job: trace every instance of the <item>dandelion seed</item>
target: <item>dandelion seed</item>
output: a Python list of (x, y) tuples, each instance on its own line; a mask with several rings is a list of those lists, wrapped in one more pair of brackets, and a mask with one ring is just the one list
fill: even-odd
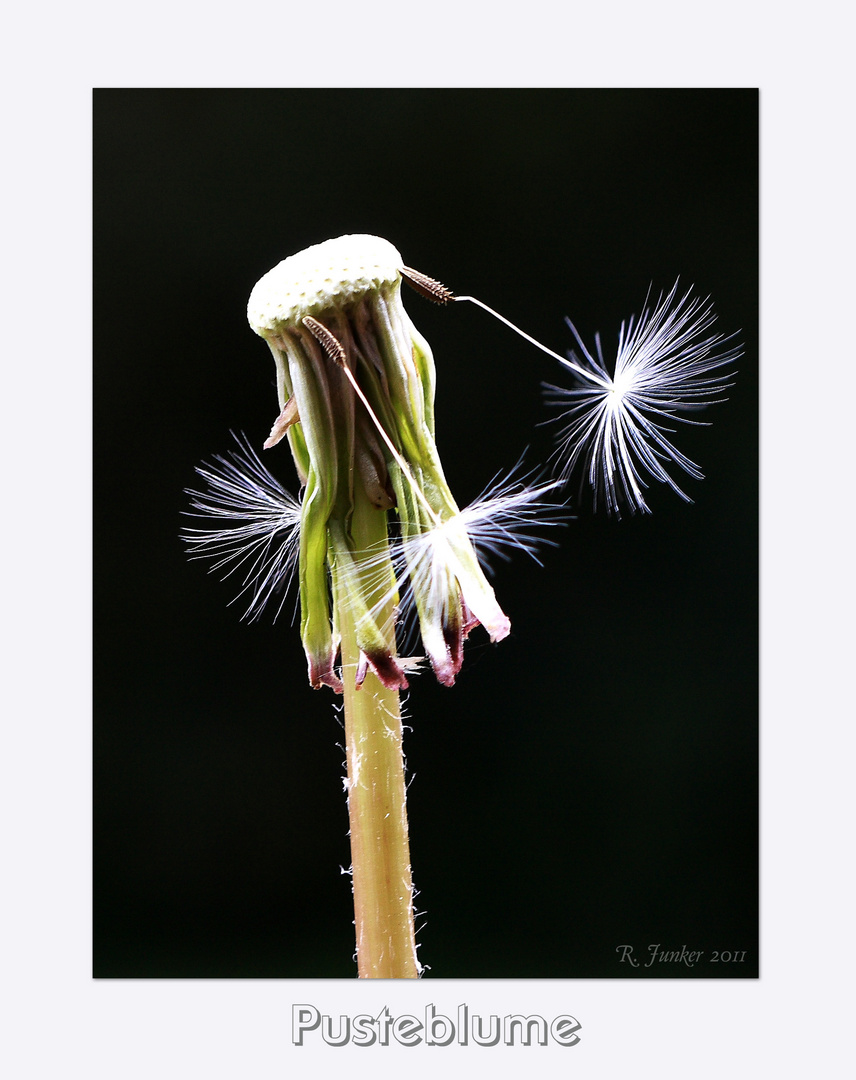
[(599, 334), (595, 337), (596, 359), (589, 351), (568, 319), (582, 355), (572, 351), (561, 363), (582, 384), (572, 389), (546, 386), (551, 402), (563, 409), (556, 457), (563, 477), (567, 479), (581, 460), (597, 501), (602, 492), (608, 511), (619, 516), (623, 504), (633, 511), (649, 512), (644, 496), (645, 475), (670, 486), (684, 501), (691, 501), (666, 469), (674, 464), (696, 480), (704, 478), (699, 466), (679, 451), (665, 433), (674, 431), (663, 420), (700, 424), (678, 413), (696, 411), (717, 402), (733, 374), (716, 374), (743, 354), (739, 345), (727, 345), (734, 338), (708, 332), (716, 321), (711, 301), (692, 297), (690, 289), (679, 299), (677, 282), (666, 296), (661, 293), (652, 309), (647, 300), (638, 321), (633, 318), (621, 325), (613, 375), (606, 368)]

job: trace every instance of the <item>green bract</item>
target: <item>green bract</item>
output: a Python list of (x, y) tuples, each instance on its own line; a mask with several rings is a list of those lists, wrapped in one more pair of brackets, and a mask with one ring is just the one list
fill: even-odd
[[(249, 299), (248, 316), (251, 327), (268, 342), (276, 363), (280, 413), (266, 446), (273, 446), (286, 434), (304, 490), (301, 511), (299, 572), (301, 596), (301, 631), (313, 687), (325, 684), (341, 691), (341, 681), (335, 669), (339, 644), (334, 612), (347, 604), (363, 657), (387, 687), (406, 688), (407, 678), (396, 648), (395, 616), (402, 577), (408, 576), (425, 649), (440, 682), (451, 686), (461, 666), (464, 637), (480, 622), (494, 641), (505, 637), (511, 627), (483, 573), (443, 473), (434, 438), (435, 369), (431, 349), (406, 314), (401, 297), (402, 274), (431, 282), (406, 269), (397, 250), (387, 241), (370, 235), (348, 235), (310, 247), (281, 262), (257, 283)], [(394, 563), (387, 536), (387, 515), (394, 507), (400, 524), (402, 574)], [(354, 508), (367, 500), (373, 512), (359, 515), (359, 530), (354, 527)], [(343, 366), (349, 369), (371, 409), (356, 394)]]

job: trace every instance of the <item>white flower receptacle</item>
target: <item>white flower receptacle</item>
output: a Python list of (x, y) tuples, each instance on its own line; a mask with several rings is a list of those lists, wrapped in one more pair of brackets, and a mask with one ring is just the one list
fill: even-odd
[(395, 247), (385, 239), (365, 234), (352, 234), (319, 243), (286, 258), (262, 277), (253, 288), (249, 299), (247, 312), (249, 324), (257, 334), (267, 338), (284, 327), (296, 327), (306, 315), (319, 316), (331, 309), (347, 305), (372, 292), (400, 281), (403, 260)]

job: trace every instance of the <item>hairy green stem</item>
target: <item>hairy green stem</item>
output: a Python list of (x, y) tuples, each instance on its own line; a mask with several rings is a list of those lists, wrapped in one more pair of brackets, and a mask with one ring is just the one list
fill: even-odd
[[(341, 639), (348, 779), (348, 797), (358, 969), (360, 978), (417, 978), (419, 973), (415, 944), (410, 861), (399, 692), (385, 687), (370, 669), (359, 689), (356, 684), (360, 653), (356, 636), (355, 611), (347, 596), (336, 596), (336, 618)], [(361, 490), (356, 493), (351, 532), (356, 552), (378, 551), (378, 544), (386, 544), (386, 514), (372, 507)], [(390, 625), (392, 617), (392, 601), (388, 601)]]

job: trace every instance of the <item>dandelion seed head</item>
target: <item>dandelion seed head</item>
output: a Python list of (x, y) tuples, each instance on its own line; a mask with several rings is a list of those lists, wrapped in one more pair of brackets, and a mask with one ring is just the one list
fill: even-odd
[[(672, 422), (698, 423), (685, 415), (715, 402), (730, 377), (721, 370), (740, 356), (740, 348), (712, 330), (715, 319), (710, 301), (678, 294), (678, 284), (620, 327), (614, 363), (608, 371), (599, 334), (590, 352), (569, 321), (577, 346), (563, 358), (475, 297), (456, 295), (435, 279), (405, 266), (396, 247), (379, 237), (355, 233), (326, 241), (286, 258), (258, 280), (246, 309), (252, 329), (267, 341), (276, 366), (279, 411), (264, 446), (270, 450), (287, 438), (301, 485), (300, 503), (269, 474), (245, 439), (236, 450), (197, 470), (208, 488), (191, 492), (193, 513), (210, 521), (182, 533), (192, 557), (209, 559), (213, 570), (235, 580), (251, 621), (269, 607), (281, 612), (288, 584), (299, 568), (301, 631), (312, 686), (344, 687), (336, 667), (345, 627), (354, 627), (355, 639), (341, 660), (360, 686), (370, 666), (386, 688), (406, 689), (417, 635), (439, 681), (450, 686), (461, 667), (465, 637), (480, 623), (494, 642), (508, 636), (511, 626), (486, 577), (493, 563), (521, 550), (538, 561), (544, 529), (569, 516), (554, 494), (580, 463), (595, 495), (611, 512), (648, 510), (644, 493), (651, 477), (690, 501), (671, 475), (675, 467), (698, 479), (702, 471), (670, 441)], [(439, 304), (466, 300), (488, 312), (559, 363), (574, 381), (570, 387), (546, 387), (558, 409), (558, 479), (548, 484), (516, 471), (494, 480), (474, 503), (459, 510), (441, 469), (434, 429), (435, 369), (430, 347), (411, 322), (400, 297), (402, 279)], [(393, 514), (399, 533), (386, 531)]]

